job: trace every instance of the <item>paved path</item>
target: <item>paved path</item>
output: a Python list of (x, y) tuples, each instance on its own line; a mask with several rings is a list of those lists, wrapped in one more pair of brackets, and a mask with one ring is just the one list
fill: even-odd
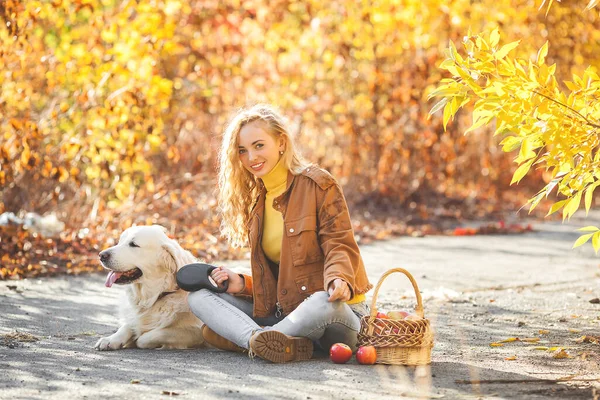
[[(437, 398), (460, 399), (591, 399), (600, 395), (600, 383), (589, 381), (600, 377), (600, 346), (592, 343), (578, 343), (573, 340), (584, 335), (600, 335), (600, 305), (588, 302), (600, 296), (600, 261), (589, 245), (581, 249), (569, 250), (578, 235), (574, 228), (597, 222), (593, 216), (584, 221), (575, 219), (569, 226), (558, 223), (534, 224), (535, 232), (511, 236), (498, 236), (399, 238), (361, 247), (370, 278), (375, 284), (383, 272), (392, 267), (403, 267), (414, 273), (423, 295), (426, 315), (434, 325), (436, 336), (432, 366), (416, 368), (377, 365), (332, 364), (323, 353), (311, 362), (276, 365), (216, 350), (163, 351), (134, 349), (109, 352), (97, 352), (91, 348), (99, 337), (112, 333), (117, 327), (116, 308), (120, 288), (104, 288), (104, 276), (96, 275), (0, 282), (0, 334), (15, 332), (30, 333), (41, 339), (34, 342), (0, 341), (0, 399), (100, 399), (107, 398), (160, 399), (172, 392), (182, 399), (265, 398), (302, 399), (358, 399)], [(386, 310), (414, 308), (414, 294), (407, 279), (393, 274), (384, 284), (377, 305)], [(494, 348), (489, 344), (512, 337), (541, 339), (538, 343), (513, 342)], [(533, 349), (540, 346), (563, 347), (570, 358), (554, 358), (552, 352)], [(555, 384), (547, 381), (566, 377), (572, 378), (567, 383)], [(459, 381), (483, 380), (480, 384)], [(245, 262), (234, 262), (232, 266), (243, 266)]]

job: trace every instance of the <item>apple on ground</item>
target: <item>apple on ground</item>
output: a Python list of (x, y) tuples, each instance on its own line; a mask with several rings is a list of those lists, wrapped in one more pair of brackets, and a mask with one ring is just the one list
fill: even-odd
[(331, 346), (330, 351), (330, 358), (334, 363), (341, 364), (348, 362), (352, 356), (352, 352), (351, 348), (347, 345), (343, 343), (336, 343)]
[(377, 356), (375, 347), (370, 345), (366, 346), (362, 346), (358, 348), (356, 355), (357, 360), (360, 364), (367, 365), (371, 365), (375, 364)]

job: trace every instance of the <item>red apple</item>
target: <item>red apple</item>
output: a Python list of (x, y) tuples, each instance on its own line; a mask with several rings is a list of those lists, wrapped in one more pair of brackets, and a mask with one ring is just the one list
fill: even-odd
[(377, 356), (375, 347), (370, 345), (366, 346), (360, 346), (356, 354), (357, 361), (361, 364), (367, 365), (371, 365), (375, 364)]
[(389, 319), (389, 318), (386, 314), (381, 312), (377, 312), (376, 317), (377, 318), (385, 319)]
[(347, 345), (343, 343), (336, 343), (331, 346), (330, 351), (330, 358), (334, 363), (341, 364), (348, 362), (352, 356), (352, 352), (351, 348)]
[(389, 318), (391, 319), (398, 320), (402, 320), (406, 318), (410, 313), (406, 311), (390, 311), (388, 314)]

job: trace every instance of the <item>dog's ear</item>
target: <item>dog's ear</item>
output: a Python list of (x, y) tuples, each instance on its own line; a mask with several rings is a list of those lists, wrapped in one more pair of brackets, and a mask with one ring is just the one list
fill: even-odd
[(170, 272), (174, 273), (181, 267), (186, 264), (185, 256), (185, 252), (177, 242), (173, 240), (169, 239), (162, 246), (164, 251), (163, 256), (164, 260), (164, 264), (169, 267)]

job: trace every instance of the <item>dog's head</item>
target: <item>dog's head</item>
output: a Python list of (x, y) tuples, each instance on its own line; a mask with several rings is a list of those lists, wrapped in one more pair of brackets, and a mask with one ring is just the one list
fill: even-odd
[(121, 235), (118, 244), (99, 253), (100, 260), (104, 268), (110, 271), (106, 280), (106, 286), (110, 287), (114, 284), (129, 284), (135, 282), (142, 283), (146, 281), (153, 282), (168, 279), (174, 279), (174, 275), (179, 268), (188, 263), (194, 262), (193, 256), (179, 246), (177, 242), (169, 238), (164, 227), (157, 225), (150, 226), (137, 226), (126, 229)]

